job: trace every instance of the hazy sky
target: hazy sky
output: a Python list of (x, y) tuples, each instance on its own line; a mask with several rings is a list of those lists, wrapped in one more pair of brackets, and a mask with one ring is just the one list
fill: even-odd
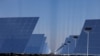
[(36, 17), (34, 16), (40, 17), (40, 18), (36, 27), (33, 33), (44, 33), (47, 38), (47, 41), (49, 45), (52, 49), (53, 50), (56, 48), (54, 47), (58, 48), (64, 41), (67, 36), (75, 34), (79, 35), (83, 26), (85, 20), (88, 19), (99, 19), (100, 17), (100, 0), (0, 0), (0, 17), (27, 17), (31, 16), (32, 17)]

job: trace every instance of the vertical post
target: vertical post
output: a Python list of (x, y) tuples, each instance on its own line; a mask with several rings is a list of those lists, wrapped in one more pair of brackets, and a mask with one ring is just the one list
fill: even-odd
[(69, 42), (68, 44), (68, 56), (69, 56)]
[(90, 31), (93, 29), (90, 27), (86, 27), (85, 30), (87, 34), (87, 48), (86, 53), (87, 51), (87, 56), (89, 55), (89, 37)]
[(73, 38), (75, 42), (75, 47), (76, 47), (78, 36), (76, 35), (74, 36), (73, 37)]
[(68, 56), (70, 56), (70, 55), (69, 52), (70, 54), (69, 50), (70, 50), (69, 46), (71, 42), (70, 41), (66, 42), (68, 43)]
[(87, 56), (88, 56), (89, 50), (89, 32), (87, 32)]

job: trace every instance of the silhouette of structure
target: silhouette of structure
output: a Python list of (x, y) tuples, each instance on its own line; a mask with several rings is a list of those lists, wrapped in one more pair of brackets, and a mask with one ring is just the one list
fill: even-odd
[(45, 38), (44, 34), (32, 34), (32, 35), (24, 51), (24, 53), (29, 54), (48, 54), (49, 53), (49, 49), (46, 43), (45, 44), (46, 36)]
[(40, 17), (10, 17), (8, 18), (0, 18), (0, 53), (23, 53), (28, 41), (29, 41), (30, 38), (34, 29), (37, 22), (39, 18)]
[[(86, 20), (86, 21), (83, 28), (78, 40), (78, 42), (75, 49), (75, 53), (80, 54), (87, 54), (87, 51), (88, 51), (88, 54), (95, 54), (93, 55), (98, 54), (100, 54), (100, 42), (99, 44), (100, 40), (100, 19), (93, 19), (91, 20)], [(85, 29), (89, 30), (89, 35), (84, 31)], [(87, 34), (89, 37), (90, 38), (87, 38)], [(87, 28), (88, 26), (89, 28)], [(91, 27), (92, 28), (90, 28), (90, 27)], [(88, 46), (88, 47), (87, 48), (87, 46)], [(87, 50), (87, 49), (88, 49), (88, 50)]]
[[(75, 40), (73, 39), (75, 36), (79, 37), (76, 35), (72, 35), (67, 38), (66, 39), (64, 43), (65, 44), (61, 44), (63, 45), (59, 48), (58, 47), (57, 54), (73, 54), (74, 53), (75, 45)], [(68, 45), (69, 42), (69, 47)], [(76, 44), (77, 44), (77, 43), (76, 42)]]
[(51, 49), (48, 47), (47, 43), (44, 43), (42, 51), (42, 54), (50, 54), (51, 53)]

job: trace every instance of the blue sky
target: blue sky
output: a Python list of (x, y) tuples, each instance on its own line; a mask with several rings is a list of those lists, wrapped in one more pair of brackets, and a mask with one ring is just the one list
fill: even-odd
[(33, 33), (44, 33), (47, 38), (47, 41), (49, 45), (52, 49), (52, 50), (56, 50), (54, 49), (57, 48), (64, 42), (65, 38), (69, 36), (70, 35), (76, 34), (79, 35), (83, 26), (85, 20), (88, 19), (100, 19), (100, 0), (0, 0), (0, 17), (29, 17), (29, 16), (33, 17), (37, 16), (35, 17), (40, 17), (40, 18), (36, 27)]

